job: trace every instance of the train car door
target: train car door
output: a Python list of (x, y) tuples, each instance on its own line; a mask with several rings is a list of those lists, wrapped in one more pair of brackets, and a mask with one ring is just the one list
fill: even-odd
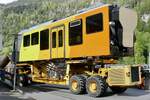
[(60, 27), (53, 28), (51, 32), (52, 37), (51, 35), (52, 38), (51, 39), (52, 43), (51, 41), (52, 44), (51, 45), (51, 55), (52, 59), (57, 58), (64, 58), (64, 54), (65, 56), (64, 51), (64, 26), (58, 26)]

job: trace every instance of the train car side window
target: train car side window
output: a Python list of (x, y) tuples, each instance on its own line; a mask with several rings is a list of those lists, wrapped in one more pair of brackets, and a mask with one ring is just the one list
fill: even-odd
[(49, 48), (49, 29), (45, 29), (47, 30), (42, 30), (40, 33), (40, 50), (50, 49)]
[(52, 32), (52, 48), (56, 48), (56, 32)]
[(70, 46), (75, 45), (82, 44), (82, 20), (81, 19), (79, 20), (73, 21), (69, 23), (69, 44)]
[(86, 33), (89, 34), (102, 31), (103, 29), (103, 17), (102, 13), (98, 13), (100, 14), (91, 15), (93, 16), (88, 16), (86, 19)]
[(59, 30), (58, 34), (59, 40), (59, 45), (57, 46), (62, 47), (63, 45), (63, 30)]
[(35, 45), (39, 43), (39, 32), (34, 32), (36, 33), (32, 33), (31, 36), (31, 45)]
[(26, 47), (30, 46), (30, 35), (27, 35), (23, 37), (23, 46)]

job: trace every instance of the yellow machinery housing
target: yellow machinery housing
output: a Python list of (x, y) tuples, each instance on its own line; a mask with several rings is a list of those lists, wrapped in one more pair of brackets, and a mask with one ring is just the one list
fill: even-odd
[(134, 30), (136, 26), (137, 17), (135, 12), (127, 8), (120, 7), (111, 5), (104, 5), (100, 5), (92, 7), (82, 10), (77, 14), (60, 20), (54, 21), (56, 20), (51, 21), (41, 24), (20, 32), (17, 39), (16, 38), (17, 45), (15, 50), (17, 50), (17, 66), (22, 67), (30, 66), (31, 68), (32, 81), (37, 82), (60, 85), (65, 85), (69, 86), (71, 92), (75, 94), (80, 94), (86, 91), (89, 95), (94, 97), (103, 96), (106, 92), (108, 85), (114, 92), (119, 93), (124, 92), (128, 87), (140, 84), (141, 79), (140, 76), (140, 70), (139, 66), (125, 65), (116, 65), (116, 60), (120, 57), (131, 55), (133, 54), (133, 36)]

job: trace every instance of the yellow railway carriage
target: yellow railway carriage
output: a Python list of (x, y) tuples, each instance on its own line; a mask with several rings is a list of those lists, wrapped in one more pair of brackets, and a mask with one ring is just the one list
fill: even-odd
[(22, 67), (31, 66), (32, 81), (50, 84), (65, 85), (69, 86), (71, 92), (75, 94), (80, 94), (86, 91), (89, 95), (94, 97), (103, 96), (106, 91), (108, 86), (115, 92), (120, 93), (125, 91), (127, 87), (133, 86), (140, 83), (141, 80), (140, 75), (140, 70), (139, 66), (125, 65), (116, 65), (116, 62), (119, 57), (121, 57), (133, 54), (134, 30), (136, 26), (137, 18), (136, 12), (127, 8), (121, 7), (115, 6), (117, 5), (100, 4), (80, 11), (76, 14), (67, 18), (59, 20), (55, 20), (51, 21), (41, 24), (20, 32), (17, 39), (16, 46), (15, 50), (17, 50), (17, 66)]
[(23, 32), (23, 38), (20, 50), (19, 61), (31, 61), (47, 59), (66, 58), (84, 57), (93, 56), (107, 56), (111, 55), (110, 50), (110, 42), (109, 37), (110, 39), (109, 24), (109, 7), (105, 5), (94, 9), (89, 10), (67, 18), (53, 22), (49, 22), (39, 25), (27, 30), (26, 32)]

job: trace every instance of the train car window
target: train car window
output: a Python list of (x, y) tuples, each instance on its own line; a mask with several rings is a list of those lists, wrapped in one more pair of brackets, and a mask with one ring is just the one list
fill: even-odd
[(56, 48), (56, 32), (53, 32), (52, 35), (52, 48)]
[(27, 35), (23, 37), (23, 46), (25, 47), (30, 46), (30, 35)]
[(49, 48), (49, 29), (47, 29), (40, 32), (40, 50), (44, 50)]
[(63, 30), (60, 30), (58, 33), (59, 41), (59, 45), (57, 46), (62, 47), (63, 45)]
[(100, 14), (91, 15), (93, 16), (88, 16), (86, 19), (86, 30), (87, 34), (98, 32), (99, 32), (103, 30), (103, 17), (102, 13), (98, 13)]
[(75, 45), (82, 44), (82, 20), (80, 19), (81, 20), (77, 20), (69, 23), (69, 44), (70, 46)]
[(36, 33), (32, 33), (31, 36), (31, 45), (35, 45), (39, 43), (39, 32), (34, 32)]

